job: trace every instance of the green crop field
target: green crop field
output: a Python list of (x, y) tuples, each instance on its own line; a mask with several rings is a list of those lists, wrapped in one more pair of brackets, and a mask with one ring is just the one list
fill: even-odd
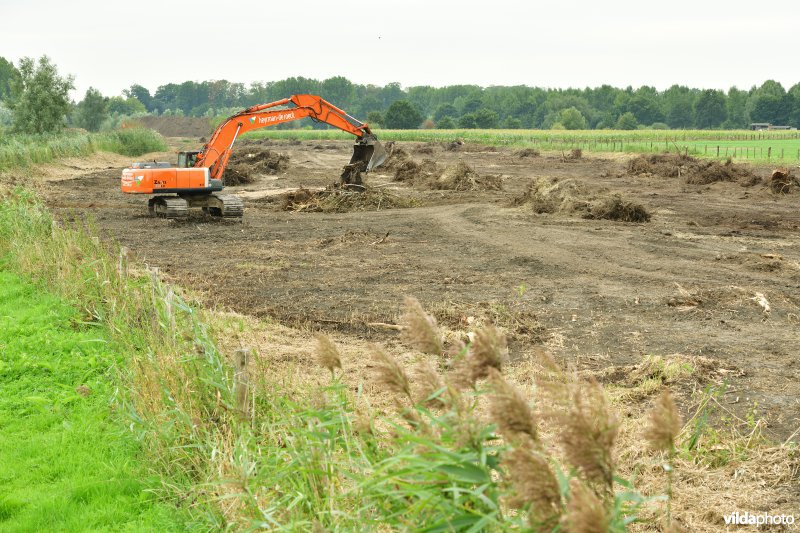
[[(578, 148), (590, 152), (648, 153), (668, 151), (681, 151), (699, 157), (726, 159), (791, 165), (800, 163), (800, 132), (796, 131), (684, 130), (585, 130), (581, 131), (547, 130), (374, 130), (382, 141), (449, 142), (456, 139), (493, 146), (530, 147), (548, 151), (568, 150)], [(264, 130), (248, 133), (245, 138), (293, 139), (308, 140), (353, 139), (351, 135), (333, 129), (317, 130), (305, 130)]]
[(110, 403), (115, 394), (114, 366), (120, 359), (110, 348), (103, 329), (85, 325), (80, 314), (62, 301), (15, 275), (0, 270), (0, 432), (0, 531), (140, 530), (145, 531), (182, 530), (176, 509), (158, 502), (149, 490), (160, 487), (160, 480), (151, 477), (138, 460), (138, 447), (130, 433), (125, 434), (122, 424), (114, 421)]

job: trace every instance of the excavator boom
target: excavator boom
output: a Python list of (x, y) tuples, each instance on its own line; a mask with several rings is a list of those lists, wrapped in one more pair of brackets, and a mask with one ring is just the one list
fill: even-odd
[(210, 139), (198, 156), (195, 166), (209, 168), (211, 180), (221, 178), (231, 153), (233, 145), (240, 135), (256, 129), (278, 125), (308, 117), (317, 122), (323, 122), (354, 135), (357, 140), (350, 163), (362, 162), (366, 163), (366, 170), (371, 170), (384, 162), (387, 156), (386, 152), (371, 131), (368, 125), (360, 122), (342, 110), (318, 96), (310, 95), (295, 95), (289, 98), (266, 104), (257, 105), (242, 111), (230, 117), (215, 130)]
[(356, 137), (353, 155), (342, 176), (343, 181), (350, 183), (350, 176), (371, 170), (384, 162), (388, 155), (367, 124), (360, 122), (342, 110), (318, 96), (310, 95), (295, 95), (289, 98), (270, 103), (253, 106), (231, 116), (217, 127), (203, 148), (196, 152), (181, 152), (177, 167), (162, 163), (136, 163), (123, 170), (121, 183), (123, 192), (146, 194), (174, 194), (178, 196), (152, 198), (149, 203), (151, 213), (172, 218), (187, 216), (189, 207), (201, 207), (213, 216), (242, 217), (243, 205), (240, 199), (231, 195), (216, 194), (223, 189), (222, 177), (232, 152), (233, 146), (239, 136), (250, 131), (306, 118), (325, 123), (352, 134)]

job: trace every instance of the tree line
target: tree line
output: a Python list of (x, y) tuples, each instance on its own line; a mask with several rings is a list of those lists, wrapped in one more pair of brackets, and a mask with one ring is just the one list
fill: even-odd
[[(650, 86), (618, 88), (607, 85), (593, 88), (556, 89), (525, 86), (499, 86), (455, 85), (443, 87), (417, 86), (404, 88), (397, 82), (382, 86), (357, 84), (341, 76), (320, 80), (298, 77), (246, 85), (225, 80), (191, 81), (164, 84), (152, 91), (139, 84), (133, 84), (120, 95), (107, 97), (91, 87), (79, 102), (69, 101), (68, 94), (74, 87), (72, 77), (59, 75), (55, 66), (46, 56), (35, 60), (24, 57), (17, 66), (0, 57), (0, 126), (9, 124), (19, 131), (36, 132), (70, 125), (96, 131), (105, 125), (118, 125), (119, 118), (145, 114), (208, 117), (227, 116), (240, 109), (302, 93), (317, 94), (354, 116), (365, 119), (372, 125), (401, 129), (423, 128), (594, 129), (742, 129), (754, 121), (800, 128), (800, 82), (786, 90), (778, 81), (770, 80), (746, 90), (733, 87), (727, 90), (692, 88), (676, 84), (662, 91)], [(283, 127), (299, 127), (298, 122)]]

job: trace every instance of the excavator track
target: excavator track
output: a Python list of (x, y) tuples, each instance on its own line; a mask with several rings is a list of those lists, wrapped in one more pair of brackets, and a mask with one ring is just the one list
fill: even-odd
[(180, 219), (188, 217), (188, 204), (186, 200), (177, 196), (158, 196), (160, 197), (151, 198), (148, 203), (148, 207), (150, 214), (159, 217), (170, 219)]
[(221, 203), (221, 207), (213, 208), (216, 212), (212, 212), (211, 215), (220, 216), (226, 218), (239, 218), (243, 217), (244, 207), (243, 201), (238, 196), (223, 194), (213, 194), (212, 196), (216, 197)]

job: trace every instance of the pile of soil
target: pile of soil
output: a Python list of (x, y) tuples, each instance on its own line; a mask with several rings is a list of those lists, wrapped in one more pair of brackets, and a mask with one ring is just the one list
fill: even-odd
[(770, 177), (769, 186), (774, 193), (781, 194), (790, 194), (794, 188), (800, 186), (800, 181), (787, 169), (775, 169)]
[(618, 221), (643, 223), (649, 221), (651, 216), (645, 207), (640, 204), (635, 203), (622, 198), (618, 193), (601, 199), (591, 205), (584, 218), (613, 220)]
[(519, 158), (536, 157), (540, 156), (539, 150), (531, 148), (525, 148), (515, 152), (514, 155)]
[(434, 149), (435, 143), (426, 143), (424, 144), (419, 144), (414, 147), (414, 152), (418, 154), (432, 155), (434, 153)]
[(258, 175), (274, 175), (288, 168), (289, 156), (256, 145), (244, 145), (234, 149), (223, 177), (225, 186), (252, 183)]
[(687, 184), (708, 184), (716, 182), (738, 182), (744, 186), (751, 186), (760, 182), (760, 178), (746, 166), (735, 164), (729, 159), (724, 163), (706, 160), (701, 160), (687, 155), (671, 153), (641, 155), (629, 161), (627, 167), (627, 173), (634, 176), (653, 175), (664, 177), (675, 177), (684, 178)]
[(465, 144), (463, 140), (459, 139), (446, 143), (443, 143), (443, 148), (448, 151), (457, 151)]
[(613, 195), (593, 193), (584, 186), (571, 179), (558, 180), (541, 178), (530, 183), (526, 191), (520, 196), (513, 200), (513, 205), (529, 207), (537, 214), (548, 213), (557, 213), (578, 214), (587, 219), (603, 219), (630, 222), (646, 222), (650, 220), (650, 214), (644, 206), (630, 201), (617, 194)]
[(390, 172), (394, 171), (405, 163), (405, 162), (410, 160), (409, 154), (403, 149), (391, 143), (386, 143), (385, 149), (390, 150), (390, 154), (383, 164), (377, 167), (379, 172)]
[(437, 176), (441, 174), (441, 170), (433, 160), (427, 159), (423, 160), (421, 164), (410, 159), (406, 159), (396, 166), (394, 181), (406, 182), (412, 182), (416, 181), (427, 182), (434, 180)]
[(334, 184), (322, 190), (314, 191), (303, 188), (287, 193), (284, 197), (281, 209), (285, 211), (337, 213), (356, 211), (374, 211), (385, 209), (414, 207), (414, 203), (412, 199), (399, 196), (383, 189), (366, 186), (353, 186)]

